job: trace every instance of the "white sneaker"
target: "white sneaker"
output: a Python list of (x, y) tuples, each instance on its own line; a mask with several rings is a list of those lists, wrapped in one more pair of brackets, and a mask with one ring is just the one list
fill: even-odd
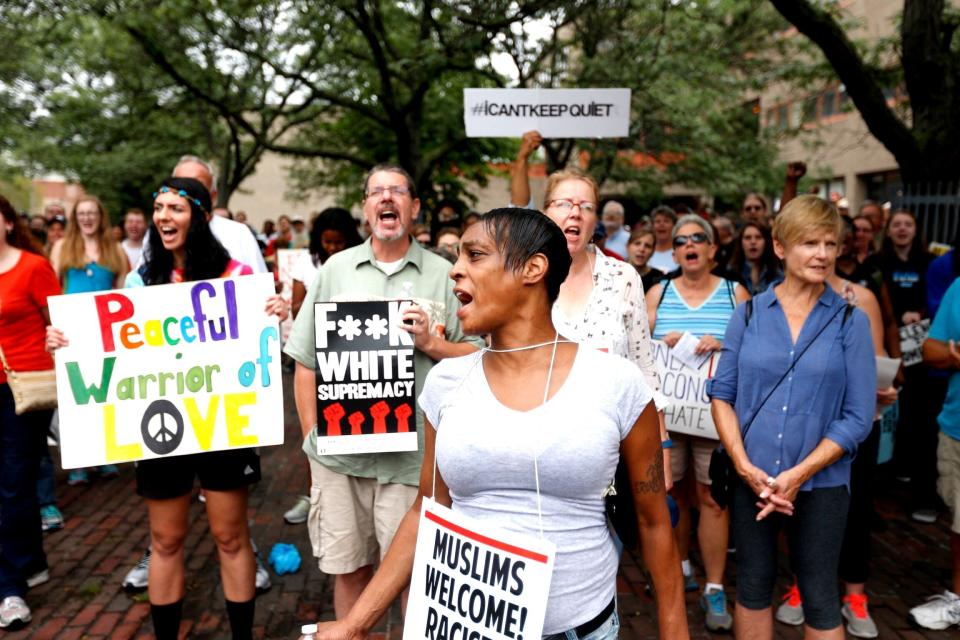
[(127, 591), (140, 591), (147, 588), (148, 584), (148, 579), (151, 550), (148, 546), (136, 564), (126, 575), (123, 581), (123, 588)]
[(310, 499), (306, 496), (300, 496), (293, 507), (283, 514), (283, 518), (286, 523), (291, 524), (301, 524), (307, 521), (310, 507)]
[(49, 569), (44, 569), (27, 577), (26, 582), (28, 588), (32, 588), (48, 582), (50, 579)]
[(908, 618), (911, 623), (927, 629), (936, 630), (944, 630), (960, 622), (960, 596), (946, 589), (942, 594), (936, 595), (928, 598), (926, 603), (915, 607), (909, 611)]
[(30, 609), (22, 598), (18, 596), (8, 596), (0, 604), (0, 628), (6, 628), (17, 629), (21, 628), (31, 621), (32, 617)]

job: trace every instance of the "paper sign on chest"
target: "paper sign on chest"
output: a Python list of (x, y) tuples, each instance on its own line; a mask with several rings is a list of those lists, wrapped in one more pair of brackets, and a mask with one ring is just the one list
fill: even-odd
[(64, 332), (70, 345), (55, 352), (63, 468), (73, 468), (229, 449), (283, 444), (283, 409), (278, 322), (264, 311), (266, 300), (274, 291), (270, 274), (52, 297), (48, 301), (52, 324)]
[(404, 640), (533, 640), (541, 638), (556, 551), (555, 546), (549, 541), (504, 531), (468, 518), (425, 497), (422, 507), (403, 636)]
[(710, 399), (707, 393), (707, 382), (713, 376), (719, 361), (719, 354), (714, 353), (695, 368), (687, 355), (681, 352), (680, 357), (662, 341), (651, 340), (652, 353), (661, 379), (661, 392), (671, 403), (663, 412), (668, 431), (713, 439), (719, 439), (712, 417), (710, 407)]
[(400, 327), (403, 307), (410, 301), (322, 302), (315, 305), (317, 416), (317, 452), (323, 455), (417, 450), (418, 445), (415, 412), (415, 365), (413, 336)]

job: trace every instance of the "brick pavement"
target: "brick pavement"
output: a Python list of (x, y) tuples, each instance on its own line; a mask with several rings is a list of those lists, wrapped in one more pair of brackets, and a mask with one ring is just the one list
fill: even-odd
[[(58, 473), (59, 504), (67, 519), (66, 529), (46, 535), (45, 544), (51, 567), (51, 580), (27, 594), (35, 619), (24, 631), (0, 634), (1, 639), (153, 638), (146, 596), (123, 593), (121, 581), (148, 543), (145, 509), (135, 494), (132, 465), (123, 465), (120, 478), (81, 488), (66, 487), (64, 473)], [(253, 535), (266, 556), (275, 542), (295, 543), (305, 563), (296, 575), (272, 576), (273, 588), (258, 598), (254, 637), (296, 639), (301, 622), (332, 618), (332, 584), (314, 566), (304, 525), (286, 525), (281, 517), (298, 493), (305, 493), (306, 469), (298, 448), (299, 434), (292, 401), (290, 376), (285, 376), (286, 402), (286, 445), (262, 450), (264, 479), (251, 493), (250, 508)], [(874, 577), (869, 585), (872, 612), (881, 629), (880, 637), (898, 640), (960, 638), (960, 631), (919, 633), (906, 624), (906, 609), (949, 583), (949, 555), (947, 529), (943, 519), (935, 525), (917, 525), (904, 516), (899, 487), (882, 488), (877, 510), (885, 530), (874, 533)], [(195, 501), (191, 509), (191, 530), (186, 548), (187, 590), (181, 636), (200, 639), (229, 638), (229, 629), (219, 582), (218, 563), (201, 504)], [(618, 583), (623, 639), (656, 638), (653, 602), (644, 592), (644, 581), (636, 558), (626, 554)], [(686, 598), (692, 638), (701, 639), (715, 637), (703, 630), (703, 617), (693, 593)], [(397, 607), (372, 635), (374, 640), (399, 640), (402, 631)], [(776, 638), (801, 639), (801, 631), (776, 624)], [(731, 589), (735, 591), (735, 568), (730, 569)], [(786, 585), (785, 561), (780, 568)]]

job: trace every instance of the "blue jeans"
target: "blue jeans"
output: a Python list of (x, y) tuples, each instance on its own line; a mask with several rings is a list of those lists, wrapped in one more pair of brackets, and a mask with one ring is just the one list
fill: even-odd
[(10, 596), (23, 596), (26, 591), (26, 577), (48, 567), (42, 545), (43, 540), (37, 495), (37, 481), (40, 458), (45, 447), (47, 430), (52, 416), (52, 410), (30, 412), (17, 416), (10, 386), (3, 382), (0, 386), (0, 599)]
[(554, 639), (561, 638), (565, 640), (617, 640), (620, 627), (618, 614), (615, 609), (608, 619), (596, 629), (590, 633), (579, 637), (574, 629), (544, 637)]
[(39, 506), (56, 505), (55, 486), (55, 472), (54, 463), (50, 454), (49, 447), (45, 447), (39, 465), (39, 472), (37, 486), (37, 497)]

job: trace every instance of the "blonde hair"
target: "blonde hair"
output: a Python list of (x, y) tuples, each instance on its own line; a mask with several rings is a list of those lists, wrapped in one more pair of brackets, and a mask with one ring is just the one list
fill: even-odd
[(98, 225), (97, 236), (99, 257), (96, 263), (117, 275), (125, 273), (128, 269), (128, 261), (119, 244), (113, 238), (111, 234), (111, 225), (107, 212), (99, 199), (89, 195), (81, 198), (76, 202), (69, 213), (59, 256), (59, 271), (58, 275), (62, 281), (69, 269), (74, 268), (81, 269), (88, 263), (82, 235), (76, 218), (78, 206), (85, 202), (91, 202), (95, 204), (99, 212), (100, 218)]
[(829, 202), (819, 197), (812, 195), (803, 195), (790, 200), (781, 210), (773, 222), (772, 232), (773, 238), (785, 247), (791, 246), (813, 233), (820, 231), (826, 231), (833, 232), (839, 241), (841, 237), (843, 222), (836, 208)]
[(593, 192), (594, 204), (599, 204), (599, 188), (597, 183), (594, 178), (582, 170), (577, 168), (567, 168), (553, 173), (549, 175), (546, 185), (544, 204), (544, 210), (552, 200), (553, 193), (561, 183), (572, 180), (578, 180), (587, 183)]

